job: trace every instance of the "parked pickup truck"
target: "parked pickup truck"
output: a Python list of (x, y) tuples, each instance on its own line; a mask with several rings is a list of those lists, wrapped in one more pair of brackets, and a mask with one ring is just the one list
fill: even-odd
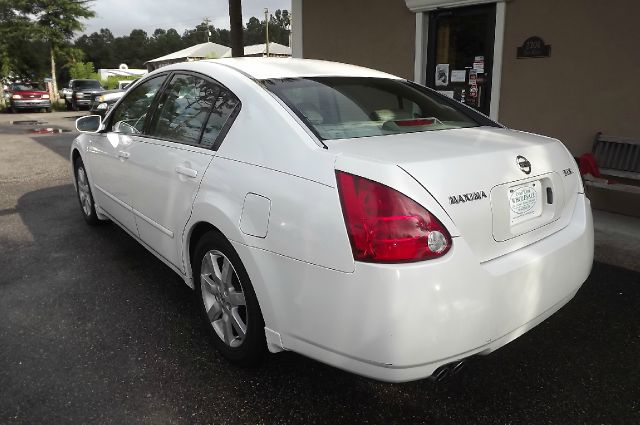
[(12, 83), (9, 87), (9, 112), (15, 112), (21, 110), (39, 110), (49, 112), (51, 112), (51, 102), (49, 93), (41, 88), (37, 83)]
[(97, 94), (99, 94), (105, 91), (98, 80), (84, 79), (75, 79), (70, 82), (71, 95), (70, 98), (65, 98), (65, 101), (67, 109), (76, 111), (83, 107), (90, 108), (93, 97)]

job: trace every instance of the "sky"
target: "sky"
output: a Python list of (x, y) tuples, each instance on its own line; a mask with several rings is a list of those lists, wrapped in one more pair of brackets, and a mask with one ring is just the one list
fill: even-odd
[[(102, 28), (108, 28), (116, 36), (127, 35), (134, 29), (144, 29), (150, 36), (156, 28), (170, 29), (175, 28), (180, 35), (186, 28), (193, 28), (207, 16), (215, 28), (229, 28), (228, 5), (228, 0), (94, 0), (92, 7), (96, 14), (94, 18), (84, 21), (85, 29), (82, 33), (89, 34), (98, 31)], [(291, 9), (291, 0), (242, 0), (243, 20), (245, 24), (250, 17), (255, 16), (262, 20), (264, 16), (264, 7), (268, 8), (271, 13), (277, 9)]]

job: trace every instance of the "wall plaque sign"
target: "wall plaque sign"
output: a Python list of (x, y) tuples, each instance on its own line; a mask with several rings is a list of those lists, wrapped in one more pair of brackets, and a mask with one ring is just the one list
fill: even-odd
[(545, 44), (543, 39), (536, 36), (532, 36), (524, 41), (523, 45), (517, 48), (517, 58), (536, 58), (549, 57), (551, 52), (551, 45)]

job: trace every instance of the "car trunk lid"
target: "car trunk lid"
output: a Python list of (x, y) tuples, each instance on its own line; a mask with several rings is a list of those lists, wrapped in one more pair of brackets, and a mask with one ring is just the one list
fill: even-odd
[[(404, 170), (422, 185), (444, 209), (480, 261), (487, 261), (520, 248), (556, 232), (568, 224), (578, 189), (575, 165), (564, 147), (554, 139), (495, 127), (481, 127), (328, 141), (329, 148), (338, 153), (383, 162), (392, 162)], [(563, 173), (576, 174), (567, 179)]]

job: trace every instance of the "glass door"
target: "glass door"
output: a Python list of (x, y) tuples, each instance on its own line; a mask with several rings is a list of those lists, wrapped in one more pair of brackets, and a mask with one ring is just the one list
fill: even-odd
[(439, 10), (430, 13), (426, 80), (428, 86), (489, 116), (491, 96), (491, 75), (493, 60), (496, 8), (495, 4)]

